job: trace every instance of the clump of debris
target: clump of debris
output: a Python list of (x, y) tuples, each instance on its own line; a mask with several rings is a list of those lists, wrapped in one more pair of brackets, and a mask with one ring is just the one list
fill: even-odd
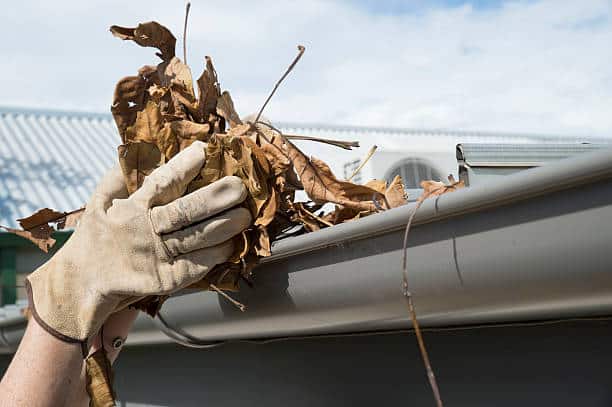
[[(158, 48), (161, 61), (157, 66), (143, 66), (136, 75), (118, 81), (111, 110), (123, 141), (119, 148), (119, 158), (129, 192), (136, 191), (147, 175), (197, 139), (207, 143), (206, 162), (200, 173), (189, 185), (187, 193), (230, 175), (241, 177), (248, 190), (247, 204), (255, 223), (237, 239), (237, 249), (230, 261), (216, 267), (194, 286), (202, 289), (237, 290), (240, 279), (250, 283), (252, 270), (259, 258), (269, 256), (271, 244), (278, 236), (299, 225), (305, 231), (313, 231), (405, 204), (406, 198), (401, 178), (397, 177), (389, 185), (384, 181), (375, 180), (362, 185), (338, 179), (324, 161), (308, 157), (292, 142), (292, 138), (305, 139), (332, 144), (347, 149), (359, 144), (284, 134), (267, 121), (261, 120), (261, 112), (249, 120), (242, 120), (236, 111), (230, 93), (222, 90), (211, 57), (206, 57), (204, 71), (196, 81), (198, 90), (196, 96), (190, 68), (175, 55), (175, 38), (167, 28), (155, 22), (147, 22), (132, 28), (113, 26), (110, 31), (121, 39), (133, 41), (141, 46)], [(135, 306), (155, 314), (164, 298), (146, 298)], [(328, 214), (316, 213), (327, 203), (336, 204), (336, 210)], [(298, 46), (299, 53), (281, 80), (290, 72), (304, 52), (304, 47)], [(297, 190), (303, 190), (310, 200), (306, 202), (296, 202)]]

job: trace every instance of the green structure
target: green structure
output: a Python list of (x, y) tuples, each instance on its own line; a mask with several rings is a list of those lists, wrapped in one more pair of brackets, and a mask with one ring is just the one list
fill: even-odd
[(68, 231), (54, 233), (53, 237), (56, 239), (56, 243), (51, 251), (47, 254), (43, 253), (38, 247), (28, 240), (11, 233), (4, 232), (0, 233), (0, 279), (1, 295), (0, 297), (1, 305), (14, 304), (20, 296), (19, 289), (23, 290), (22, 282), (26, 274), (32, 271), (31, 265), (37, 265), (41, 264), (63, 245), (70, 236), (72, 232)]

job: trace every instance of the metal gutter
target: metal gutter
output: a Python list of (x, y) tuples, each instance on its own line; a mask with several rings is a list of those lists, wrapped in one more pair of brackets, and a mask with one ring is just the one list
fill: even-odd
[[(504, 177), (499, 183), (484, 185), (463, 190), (426, 201), (421, 207), (413, 222), (415, 226), (500, 206), (507, 205), (551, 193), (612, 177), (612, 148), (611, 148), (530, 170)], [(329, 246), (338, 245), (345, 241), (363, 238), (369, 238), (403, 229), (416, 204), (410, 204), (375, 216), (371, 216), (355, 222), (347, 223), (317, 232), (304, 235), (278, 242), (273, 246), (273, 256), (262, 260), (264, 264)]]
[[(411, 284), (422, 326), (452, 326), (612, 315), (612, 252), (609, 247), (612, 231), (612, 149), (580, 156), (508, 176), (501, 182), (463, 190), (427, 201), (419, 211), (410, 237), (408, 254)], [(404, 224), (415, 206), (409, 205), (354, 222), (278, 242), (273, 249), (274, 255), (257, 268), (255, 289), (245, 288), (234, 296), (250, 308), (243, 314), (214, 293), (196, 293), (170, 299), (162, 311), (164, 319), (187, 335), (210, 341), (347, 333), (410, 328), (401, 290), (401, 246)], [(142, 342), (163, 340), (159, 334), (131, 338)], [(153, 323), (141, 321), (141, 332), (152, 331)]]
[[(411, 286), (420, 320), (425, 327), (456, 326), (612, 315), (612, 226), (612, 148), (582, 155), (504, 177), (500, 182), (477, 186), (429, 200), (419, 210), (409, 238), (408, 254)], [(402, 293), (400, 264), (403, 227), (415, 205), (409, 205), (353, 222), (277, 242), (273, 248), (273, 255), (256, 269), (254, 290), (246, 287), (234, 296), (250, 308), (243, 314), (215, 293), (203, 292), (173, 297), (164, 306), (162, 313), (165, 320), (188, 335), (211, 341), (350, 333), (410, 328)], [(130, 344), (142, 344), (168, 341), (151, 320), (140, 317), (130, 338)]]

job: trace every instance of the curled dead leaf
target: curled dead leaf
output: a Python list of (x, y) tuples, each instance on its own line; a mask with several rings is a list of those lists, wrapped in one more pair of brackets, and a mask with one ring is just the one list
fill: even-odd
[(218, 99), (216, 109), (217, 114), (225, 119), (229, 123), (231, 127), (234, 127), (243, 124), (239, 116), (235, 110), (234, 104), (228, 91), (224, 91)]
[(322, 161), (315, 158), (308, 159), (295, 145), (288, 141), (286, 143), (289, 157), (309, 198), (318, 203), (332, 202), (347, 207), (359, 210), (373, 211), (377, 208), (373, 201), (380, 201), (381, 195), (378, 191), (367, 186), (355, 184), (347, 181), (338, 180), (334, 175), (328, 165)]
[(134, 28), (122, 27), (114, 25), (109, 28), (113, 35), (124, 40), (131, 40), (144, 47), (152, 47), (156, 48), (161, 52), (156, 54), (163, 60), (167, 61), (175, 56), (175, 51), (176, 39), (167, 28), (156, 22), (151, 22), (143, 23)]

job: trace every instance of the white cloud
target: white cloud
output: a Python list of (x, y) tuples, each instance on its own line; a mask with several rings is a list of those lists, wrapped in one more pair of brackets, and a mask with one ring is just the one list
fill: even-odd
[[(454, 8), (430, 8), (415, 14), (373, 14), (349, 2), (302, 1), (298, 2), (213, 2), (192, 0), (188, 59), (197, 76), (203, 55), (212, 55), (224, 87), (231, 91), (241, 114), (255, 111), (295, 53), (295, 44), (307, 45), (307, 53), (271, 103), (266, 114), (275, 120), (435, 128), (453, 128), (612, 136), (612, 9), (608, 1), (562, 1), (514, 2), (481, 11), (468, 5)], [(112, 24), (128, 25), (154, 19), (166, 24), (178, 35), (182, 28), (183, 2), (151, 1), (78, 1), (58, 0), (51, 2), (22, 1), (3, 11), (4, 60), (0, 67), (3, 83), (0, 104), (107, 111), (116, 79), (136, 71), (140, 65), (156, 62), (152, 51), (113, 38), (106, 29)]]

